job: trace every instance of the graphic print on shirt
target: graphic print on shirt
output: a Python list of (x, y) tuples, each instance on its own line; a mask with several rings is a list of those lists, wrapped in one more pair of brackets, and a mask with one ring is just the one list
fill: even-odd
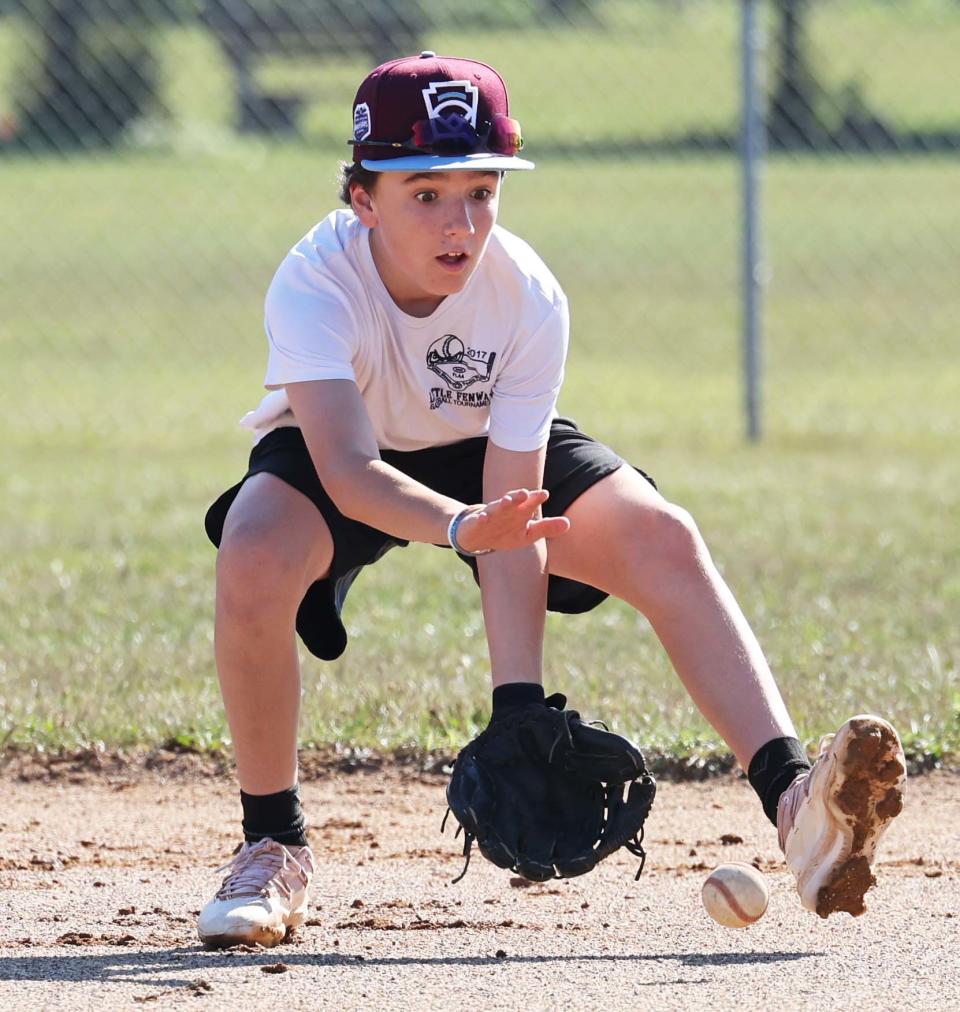
[(430, 408), (435, 409), (444, 404), (481, 408), (490, 405), (490, 395), (488, 391), (469, 392), (468, 388), (477, 383), (484, 383), (490, 380), (494, 363), (496, 359), (496, 353), (466, 347), (463, 341), (456, 335), (447, 334), (432, 343), (427, 353), (426, 361), (429, 369), (444, 380), (446, 387), (435, 387), (430, 390)]

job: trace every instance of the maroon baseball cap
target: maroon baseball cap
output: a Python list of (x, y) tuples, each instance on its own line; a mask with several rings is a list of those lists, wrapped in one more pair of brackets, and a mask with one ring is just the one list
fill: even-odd
[(374, 69), (361, 84), (354, 101), (353, 159), (368, 170), (413, 172), (449, 170), (493, 170), (534, 169), (534, 164), (517, 156), (523, 144), (519, 123), (509, 116), (507, 89), (500, 75), (489, 65), (473, 60), (437, 56), (429, 50), (417, 56), (390, 61)]

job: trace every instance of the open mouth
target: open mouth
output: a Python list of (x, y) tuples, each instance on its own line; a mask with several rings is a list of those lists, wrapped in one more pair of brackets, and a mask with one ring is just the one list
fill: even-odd
[(435, 259), (445, 266), (452, 267), (456, 267), (461, 265), (468, 259), (468, 254), (461, 252), (448, 253), (437, 256)]

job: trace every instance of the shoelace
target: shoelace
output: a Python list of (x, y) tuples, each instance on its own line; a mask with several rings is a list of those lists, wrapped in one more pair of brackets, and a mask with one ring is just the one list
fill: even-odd
[(818, 754), (811, 769), (808, 773), (801, 774), (789, 785), (782, 799), (783, 809), (778, 818), (778, 841), (781, 851), (785, 851), (786, 839), (794, 823), (795, 818), (803, 802), (808, 796), (814, 770), (828, 750), (836, 734), (829, 734), (821, 737), (818, 750)]
[(230, 871), (217, 894), (217, 899), (228, 899), (245, 896), (266, 895), (268, 885), (274, 880), (279, 893), (288, 899), (292, 894), (292, 888), (285, 880), (284, 872), (291, 870), (305, 888), (308, 881), (308, 872), (290, 853), (287, 848), (268, 837), (250, 846), (246, 846), (216, 872), (220, 873)]

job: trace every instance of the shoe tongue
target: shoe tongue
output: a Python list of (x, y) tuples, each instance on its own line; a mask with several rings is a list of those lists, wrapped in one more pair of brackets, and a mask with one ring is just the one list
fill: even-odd
[(283, 857), (274, 842), (266, 840), (250, 845), (239, 853), (233, 863), (233, 869), (222, 885), (220, 892), (228, 896), (260, 895), (271, 880), (283, 867)]

